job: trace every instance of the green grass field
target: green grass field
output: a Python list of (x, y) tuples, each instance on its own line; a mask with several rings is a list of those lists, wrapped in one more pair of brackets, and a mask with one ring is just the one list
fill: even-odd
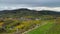
[(54, 24), (54, 21), (48, 21), (48, 23), (42, 26), (38, 27), (38, 28), (27, 33), (28, 34), (50, 34), (48, 33), (49, 29), (51, 29)]
[(47, 34), (60, 34), (60, 19), (58, 19), (54, 25), (52, 26), (53, 27), (48, 30)]

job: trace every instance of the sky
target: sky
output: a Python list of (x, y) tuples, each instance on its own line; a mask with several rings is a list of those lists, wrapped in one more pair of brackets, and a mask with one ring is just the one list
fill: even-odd
[[(51, 8), (51, 9), (54, 9), (54, 8), (56, 9), (57, 8), (57, 9), (60, 9), (60, 0), (0, 0), (0, 10), (5, 10), (6, 9), (30, 8), (30, 9), (35, 9), (36, 7), (37, 9), (41, 7), (42, 9), (49, 8), (50, 9)], [(55, 7), (57, 7), (55, 8)], [(44, 8), (43, 7), (44, 7)], [(53, 8), (52, 8), (53, 7)]]

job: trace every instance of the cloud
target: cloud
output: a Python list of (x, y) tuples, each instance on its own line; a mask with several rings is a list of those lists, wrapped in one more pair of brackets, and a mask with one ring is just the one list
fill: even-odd
[(0, 10), (9, 10), (16, 9), (23, 8), (27, 8), (28, 6), (24, 4), (19, 4), (21, 5), (0, 5)]
[(31, 9), (39, 11), (42, 10), (50, 10), (60, 12), (60, 7), (35, 7)]
[(7, 10), (8, 9), (9, 10), (22, 8), (26, 8), (38, 10), (43, 10), (41, 9), (46, 10), (51, 10), (60, 11), (59, 8), (60, 10), (60, 0), (0, 0), (0, 10)]
[(18, 5), (22, 4), (29, 5), (33, 7), (43, 6), (47, 6), (52, 7), (60, 6), (60, 0), (0, 0), (0, 4), (4, 4), (9, 5), (9, 4), (12, 5)]
[(8, 7), (10, 6), (7, 7), (7, 6), (4, 7), (0, 7), (0, 10), (11, 10), (23, 8), (27, 8), (33, 10), (41, 11), (42, 10), (50, 10), (60, 12), (60, 7), (28, 7), (16, 6), (15, 7), (13, 6)]

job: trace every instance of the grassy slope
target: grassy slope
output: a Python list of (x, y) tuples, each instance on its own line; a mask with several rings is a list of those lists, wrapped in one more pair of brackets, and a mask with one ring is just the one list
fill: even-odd
[(47, 34), (60, 34), (60, 19), (58, 20), (56, 20), (56, 22), (51, 29), (48, 30)]
[(54, 22), (55, 21), (49, 21), (48, 23), (42, 26), (41, 26), (38, 28), (34, 30), (27, 33), (28, 34), (46, 34), (49, 29), (53, 26)]

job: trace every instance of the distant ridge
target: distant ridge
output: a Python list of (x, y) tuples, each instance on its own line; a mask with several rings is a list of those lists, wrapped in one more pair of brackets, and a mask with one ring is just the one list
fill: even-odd
[(31, 14), (37, 14), (48, 15), (60, 15), (60, 12), (48, 10), (40, 10), (42, 11), (31, 10), (26, 8), (22, 8), (20, 9), (10, 10), (6, 10), (0, 11), (0, 14), (3, 14), (7, 13), (5, 14), (10, 13), (20, 13), (18, 12), (23, 13), (25, 13), (28, 14), (26, 13)]

